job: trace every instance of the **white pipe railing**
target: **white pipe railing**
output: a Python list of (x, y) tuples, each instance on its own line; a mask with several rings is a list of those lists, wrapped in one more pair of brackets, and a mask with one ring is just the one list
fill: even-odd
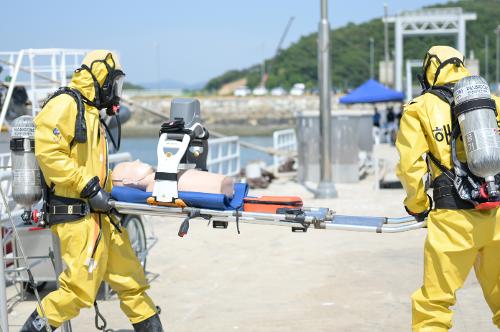
[(118, 153), (110, 154), (108, 157), (108, 162), (111, 163), (118, 163), (123, 162), (132, 161), (132, 155), (128, 152), (120, 152), (122, 153)]
[[(274, 131), (273, 136), (273, 149), (276, 151), (297, 152), (297, 141), (296, 134), (294, 129), (286, 129), (282, 130)], [(287, 158), (286, 156), (274, 155), (273, 158), (273, 167), (275, 171), (278, 171), (280, 164), (284, 162)]]
[[(0, 52), (0, 63), (9, 66), (10, 71), (11, 81), (7, 83), (8, 89), (0, 115), (0, 128), (3, 125), (14, 87), (19, 85), (26, 86), (31, 100), (33, 117), (40, 111), (39, 102), (58, 87), (67, 83), (66, 77), (75, 69), (79, 67), (80, 62), (87, 50), (59, 49), (25, 49), (18, 52)], [(20, 72), (27, 73), (28, 77), (25, 75), (20, 75)], [(71, 61), (65, 57), (72, 57), (74, 61)]]
[(209, 148), (209, 154), (207, 162), (208, 171), (215, 173), (223, 174), (227, 176), (237, 176), (240, 172), (240, 148), (239, 137), (235, 136), (227, 137), (211, 139), (208, 140)]
[(5, 119), (5, 118), (15, 85), (19, 70), (21, 66), (22, 60), (24, 54), (24, 50), (21, 50), (19, 53), (16, 63), (15, 63), (13, 75), (11, 76), (11, 80), (9, 84), (8, 90), (4, 101), (0, 115), (0, 131), (2, 127)]

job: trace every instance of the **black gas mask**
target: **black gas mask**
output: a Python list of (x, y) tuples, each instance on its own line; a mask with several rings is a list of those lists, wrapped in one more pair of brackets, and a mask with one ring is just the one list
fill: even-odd
[[(82, 65), (78, 70), (85, 70), (89, 72), (93, 80), (95, 95), (94, 100), (90, 100), (82, 96), (86, 103), (91, 106), (95, 107), (100, 110), (105, 110), (107, 117), (105, 115), (100, 116), (101, 122), (106, 129), (107, 137), (112, 143), (114, 152), (119, 151), (121, 140), (121, 123), (119, 115), (120, 103), (120, 99), (122, 95), (123, 84), (125, 75), (123, 71), (115, 68), (115, 62), (111, 53), (108, 53), (104, 60), (96, 60), (91, 63), (90, 67), (86, 65)], [(92, 71), (93, 66), (101, 62), (106, 67), (107, 73), (106, 78), (101, 87), (96, 77)], [(107, 63), (111, 61), (111, 65)]]

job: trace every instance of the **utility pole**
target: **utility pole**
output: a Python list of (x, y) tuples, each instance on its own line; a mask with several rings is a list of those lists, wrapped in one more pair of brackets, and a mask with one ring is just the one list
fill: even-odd
[(388, 28), (388, 24), (387, 20), (388, 16), (388, 4), (384, 2), (384, 55), (385, 69), (384, 67), (385, 75), (385, 82), (388, 86), (389, 84), (389, 60), (390, 62), (389, 53), (389, 43)]
[(370, 79), (374, 79), (374, 38), (372, 37), (369, 38), (370, 44)]
[(485, 67), (485, 78), (489, 85), (489, 38), (487, 34), (485, 36), (485, 53), (484, 57)]
[(318, 34), (318, 73), (320, 93), (320, 116), (319, 120), (320, 126), (320, 182), (315, 193), (316, 198), (332, 198), (337, 197), (337, 192), (333, 181), (332, 170), (332, 163), (331, 108), (331, 79), (330, 56), (330, 44), (329, 40), (330, 30), (330, 26), (328, 21), (327, 0), (320, 0), (321, 6), (321, 19), (319, 23)]

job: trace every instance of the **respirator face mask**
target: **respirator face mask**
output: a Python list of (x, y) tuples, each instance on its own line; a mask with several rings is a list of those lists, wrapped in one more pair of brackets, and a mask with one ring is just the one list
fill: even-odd
[(112, 68), (105, 62), (108, 69), (108, 75), (101, 89), (100, 94), (100, 106), (106, 109), (106, 113), (111, 116), (116, 115), (119, 111), (119, 105), (123, 90), (123, 86), (125, 75), (121, 70), (116, 70)]
[[(121, 123), (119, 115), (119, 106), (123, 91), (123, 87), (125, 76), (124, 71), (115, 68), (115, 62), (110, 53), (106, 58), (106, 60), (98, 60), (93, 62), (91, 66), (95, 65), (95, 62), (100, 62), (104, 64), (107, 70), (108, 74), (101, 88), (96, 78), (90, 69), (86, 68), (91, 74), (94, 80), (94, 85), (96, 89), (96, 97), (94, 102), (95, 106), (101, 110), (105, 110), (107, 117), (101, 115), (101, 121), (105, 128), (107, 133), (107, 135), (113, 146), (115, 152), (120, 149), (121, 141)], [(111, 60), (112, 64), (108, 64), (108, 60)]]

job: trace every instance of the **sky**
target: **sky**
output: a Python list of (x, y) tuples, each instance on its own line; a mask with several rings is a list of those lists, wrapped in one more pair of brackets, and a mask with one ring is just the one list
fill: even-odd
[[(119, 53), (128, 81), (139, 84), (169, 79), (191, 84), (204, 82), (230, 69), (242, 69), (273, 56), (280, 38), (290, 17), (295, 18), (283, 46), (285, 48), (300, 38), (317, 30), (320, 13), (320, 0), (162, 0), (112, 0), (88, 0), (83, 2), (62, 0), (18, 0), (4, 2), (1, 7), (3, 15), (0, 21), (1, 42), (0, 51), (15, 51), (25, 48), (44, 48), (113, 49)], [(332, 28), (343, 26), (349, 22), (360, 23), (383, 15), (383, 2), (388, 3), (390, 15), (405, 10), (417, 9), (426, 5), (447, 2), (440, 0), (363, 0), (339, 1), (329, 0), (329, 18)]]

